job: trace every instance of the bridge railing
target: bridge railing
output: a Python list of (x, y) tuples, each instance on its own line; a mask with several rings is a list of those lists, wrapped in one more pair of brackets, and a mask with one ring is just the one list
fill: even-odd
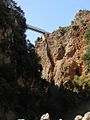
[(50, 33), (46, 31), (37, 27), (31, 25), (27, 25), (27, 29), (29, 29), (43, 34), (48, 33)]

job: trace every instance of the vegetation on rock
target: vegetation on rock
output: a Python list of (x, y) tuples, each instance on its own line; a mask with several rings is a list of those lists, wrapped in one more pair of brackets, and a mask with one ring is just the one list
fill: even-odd
[(88, 28), (85, 32), (84, 36), (86, 41), (86, 44), (90, 44), (90, 28)]
[(85, 41), (87, 46), (86, 47), (85, 54), (84, 52), (83, 59), (84, 61), (87, 66), (87, 72), (90, 72), (90, 28), (89, 28), (85, 31), (84, 38), (85, 36)]

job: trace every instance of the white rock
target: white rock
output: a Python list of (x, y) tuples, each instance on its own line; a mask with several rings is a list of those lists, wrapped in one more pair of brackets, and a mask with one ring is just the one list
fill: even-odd
[(82, 120), (82, 116), (81, 115), (77, 115), (74, 120)]
[(87, 112), (82, 119), (83, 120), (90, 120), (90, 112)]
[(50, 120), (50, 117), (48, 113), (47, 113), (43, 115), (42, 115), (40, 120)]

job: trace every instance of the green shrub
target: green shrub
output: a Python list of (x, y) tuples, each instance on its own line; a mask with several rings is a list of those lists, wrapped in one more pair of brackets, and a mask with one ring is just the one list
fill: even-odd
[(87, 76), (80, 76), (82, 77), (75, 76), (73, 81), (73, 85), (74, 87), (73, 92), (77, 92), (77, 93), (82, 91), (86, 92), (84, 93), (87, 94), (89, 97), (90, 93), (90, 78), (89, 80), (90, 76), (86, 75)]
[(63, 27), (60, 26), (59, 29), (61, 35), (64, 36), (64, 34), (71, 28), (69, 26)]
[(48, 41), (49, 46), (50, 45), (54, 45), (54, 41)]
[(84, 61), (87, 67), (87, 71), (90, 71), (90, 46), (88, 46), (86, 50), (86, 52), (83, 56), (82, 58)]
[(90, 70), (90, 28), (88, 28), (85, 33), (84, 36), (84, 37), (86, 41), (85, 41), (87, 45), (86, 51), (82, 58), (84, 61), (87, 67), (87, 72), (89, 72)]
[(84, 35), (86, 42), (86, 44), (90, 44), (90, 28), (88, 28), (85, 33)]
[(72, 25), (72, 29), (75, 31), (77, 31), (79, 29), (79, 25)]

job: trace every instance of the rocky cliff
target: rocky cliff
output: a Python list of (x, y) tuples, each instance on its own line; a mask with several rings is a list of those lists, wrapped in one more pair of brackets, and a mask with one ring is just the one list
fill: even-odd
[(40, 67), (38, 63), (38, 59), (39, 60), (36, 53), (35, 52), (34, 47), (29, 41), (27, 42), (25, 33), (26, 29), (26, 20), (24, 16), (24, 12), (22, 11), (20, 7), (18, 7), (16, 3), (12, 0), (0, 0), (0, 120), (16, 120), (18, 119), (33, 120), (39, 117), (40, 111), (39, 106), (40, 108), (40, 101), (44, 95), (45, 92), (44, 91), (43, 87), (40, 86), (41, 81), (40, 74)]
[[(51, 120), (57, 120), (61, 118), (65, 120), (72, 120), (78, 113), (82, 115), (87, 111), (90, 111), (90, 107), (88, 105), (90, 102), (90, 81), (89, 77), (90, 67), (90, 30), (89, 26), (90, 20), (90, 11), (81, 11), (76, 15), (75, 19), (69, 27), (61, 27), (57, 30), (50, 34), (46, 34), (40, 38), (36, 42), (36, 48), (28, 41), (27, 42), (25, 33), (26, 29), (26, 20), (23, 11), (16, 4), (13, 0), (1, 0), (0, 3), (0, 120), (14, 120), (18, 119), (33, 120), (40, 120), (40, 116), (48, 111)], [(77, 113), (77, 109), (80, 109), (80, 112)], [(42, 78), (45, 79), (41, 79), (41, 70), (42, 72)], [(84, 103), (83, 109), (83, 111), (81, 107)], [(39, 54), (37, 56), (36, 51)], [(72, 108), (76, 108), (73, 111)], [(39, 60), (41, 60), (39, 64)], [(47, 115), (48, 118), (48, 114)]]
[[(60, 27), (58, 28), (60, 29), (56, 30), (48, 35), (47, 38), (43, 37), (43, 36), (37, 40), (35, 45), (37, 53), (40, 57), (41, 58), (41, 62), (40, 62), (43, 68), (42, 73), (42, 78), (43, 78), (49, 81), (54, 80), (56, 85), (60, 86), (61, 83), (66, 84), (67, 84), (68, 81), (72, 81), (77, 75), (79, 78), (83, 76), (89, 76), (89, 72), (86, 64), (85, 63), (85, 57), (87, 46), (90, 45), (86, 43), (86, 40), (89, 35), (87, 35), (87, 31), (89, 34), (90, 24), (90, 11), (86, 10), (80, 10), (76, 15), (74, 20), (72, 21), (70, 26), (64, 27)], [(44, 39), (47, 39), (47, 43), (46, 43)], [(47, 47), (48, 44), (48, 49)]]

